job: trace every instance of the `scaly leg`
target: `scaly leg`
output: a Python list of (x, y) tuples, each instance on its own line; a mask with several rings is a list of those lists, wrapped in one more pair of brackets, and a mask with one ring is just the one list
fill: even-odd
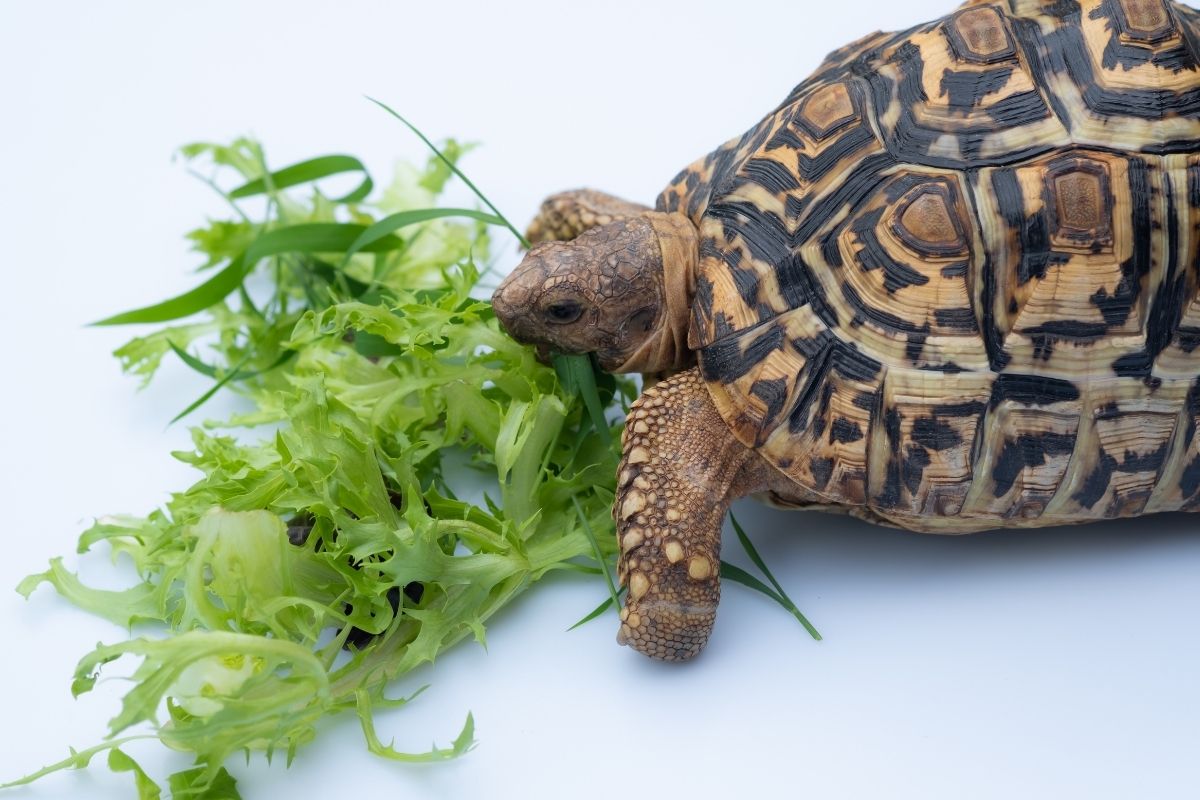
[(595, 190), (581, 189), (554, 194), (544, 201), (538, 214), (528, 228), (526, 236), (531, 245), (547, 241), (569, 241), (592, 228), (637, 215), (650, 209), (645, 206), (630, 202)]
[(720, 594), (719, 576), (721, 527), (730, 503), (736, 498), (780, 485), (780, 479), (762, 457), (736, 440), (718, 412), (697, 369), (688, 370), (647, 389), (636, 402), (627, 421), (614, 511), (620, 544), (619, 577), (628, 590), (618, 641), (656, 659), (675, 661), (691, 659), (705, 647), (713, 626)]

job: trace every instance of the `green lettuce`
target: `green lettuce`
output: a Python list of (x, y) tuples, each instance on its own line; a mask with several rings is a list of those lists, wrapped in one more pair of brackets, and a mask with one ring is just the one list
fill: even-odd
[[(431, 211), (450, 171), (439, 157), (422, 169), (400, 168), (381, 208), (358, 198), (331, 201), (308, 179), (286, 194), (268, 178), (299, 171), (267, 172), (260, 145), (241, 139), (229, 146), (203, 145), (184, 149), (189, 158), (209, 157), (220, 174), (235, 169), (242, 185), (225, 193), (235, 216), (189, 234), (208, 276), (237, 267), (243, 278), (196, 316), (186, 302), (117, 320), (171, 322), (116, 351), (127, 372), (150, 381), (164, 358), (176, 357), (248, 399), (248, 411), (193, 429), (193, 449), (174, 455), (199, 470), (197, 482), (145, 517), (104, 517), (80, 536), (80, 552), (102, 545), (131, 560), (140, 579), (123, 591), (92, 589), (58, 559), (18, 587), (26, 597), (44, 582), (74, 603), (125, 627), (158, 622), (165, 634), (99, 646), (79, 662), (72, 691), (84, 695), (119, 658), (140, 659), (106, 743), (46, 769), (78, 768), (107, 748), (111, 768), (133, 773), (140, 796), (157, 796), (158, 786), (119, 748), (124, 736), (146, 729), (168, 747), (195, 755), (197, 767), (167, 779), (172, 790), (237, 792), (223, 764), (238, 751), (294, 752), (315, 737), (315, 722), (327, 715), (352, 711), (360, 718), (366, 745), (378, 755), (407, 762), (459, 756), (473, 745), (471, 718), (450, 745), (420, 754), (399, 753), (377, 740), (372, 710), (396, 703), (383, 695), (386, 685), (467, 637), (484, 642), (488, 620), (533, 583), (556, 569), (597, 573), (614, 552), (610, 507), (617, 459), (607, 422), (599, 432), (574, 387), (503, 333), (482, 294), (477, 260), (488, 256), (487, 217), (477, 212)], [(268, 197), (262, 222), (241, 214), (240, 197)], [(481, 503), (460, 498), (463, 469), (474, 473), (466, 488), (489, 487)], [(631, 386), (609, 382), (605, 395), (619, 405), (630, 399)], [(239, 430), (267, 424), (273, 433), (258, 442)], [(375, 235), (389, 239), (369, 253), (359, 240)]]
[[(176, 417), (191, 414), (221, 388), (246, 400), (237, 414), (192, 428), (192, 448), (173, 455), (197, 470), (197, 482), (148, 515), (104, 516), (79, 537), (80, 553), (102, 546), (132, 564), (137, 578), (124, 590), (95, 589), (58, 559), (17, 587), (26, 598), (44, 582), (74, 604), (126, 628), (156, 632), (95, 648), (78, 663), (72, 690), (82, 696), (122, 658), (135, 660), (121, 707), (104, 741), (15, 782), (23, 784), (60, 770), (84, 768), (103, 751), (110, 769), (132, 775), (138, 798), (158, 798), (161, 786), (120, 748), (147, 737), (195, 757), (195, 766), (165, 778), (173, 797), (237, 798), (236, 781), (223, 765), (237, 752), (285, 753), (289, 764), (325, 716), (354, 712), (370, 752), (402, 763), (454, 758), (474, 746), (471, 715), (451, 743), (424, 753), (400, 753), (376, 737), (373, 710), (408, 703), (384, 696), (387, 685), (467, 638), (484, 643), (489, 619), (550, 572), (568, 570), (607, 578), (609, 599), (581, 622), (596, 618), (619, 601), (610, 573), (616, 549), (611, 510), (619, 454), (616, 424), (634, 396), (633, 384), (597, 374), (586, 358), (559, 358), (549, 367), (503, 333), (485, 297), (490, 227), (515, 229), (480, 195), (489, 212), (438, 207), (438, 196), (452, 175), (472, 186), (455, 163), (468, 148), (449, 141), (421, 168), (404, 165), (373, 201), (374, 182), (358, 158), (328, 155), (271, 171), (259, 143), (243, 138), (228, 145), (192, 144), (181, 152), (228, 204), (231, 214), (187, 235), (202, 260), (196, 289), (158, 304), (111, 317), (98, 324), (159, 324), (115, 351), (124, 370), (144, 383), (153, 380), (164, 359), (176, 358), (211, 381), (211, 388)], [(743, 570), (724, 564), (722, 575), (772, 596), (808, 625), (772, 577), (772, 588)], [(321, 187), (333, 176), (352, 177), (350, 192), (331, 197)], [(759, 569), (767, 571), (740, 528), (738, 534)]]

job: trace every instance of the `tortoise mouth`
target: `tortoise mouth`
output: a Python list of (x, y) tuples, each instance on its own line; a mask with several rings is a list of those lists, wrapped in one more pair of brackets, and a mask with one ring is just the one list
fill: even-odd
[(491, 299), (492, 309), (503, 330), (514, 340), (523, 345), (534, 347), (538, 362), (549, 365), (558, 349), (547, 341), (529, 317), (528, 302), (518, 288), (514, 288), (515, 282), (510, 275), (494, 293)]
[(531, 322), (521, 306), (513, 303), (510, 294), (506, 291), (507, 281), (493, 295), (491, 303), (494, 312), (502, 328), (509, 337), (521, 344), (534, 348), (537, 361), (550, 366), (557, 355), (587, 355), (591, 350), (578, 350), (562, 347), (561, 343), (553, 343), (546, 341), (544, 332), (538, 330), (538, 326)]

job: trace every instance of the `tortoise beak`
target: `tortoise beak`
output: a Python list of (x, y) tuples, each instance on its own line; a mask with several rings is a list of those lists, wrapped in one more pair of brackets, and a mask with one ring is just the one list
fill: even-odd
[(515, 340), (523, 344), (536, 346), (536, 356), (540, 362), (549, 365), (552, 360), (552, 353), (549, 344), (535, 341), (526, 321), (526, 299), (524, 289), (514, 281), (507, 279), (496, 289), (491, 301), (494, 313), (504, 330)]
[(518, 312), (513, 302), (508, 281), (506, 280), (497, 289), (492, 296), (491, 303), (497, 318), (505, 330), (516, 339), (514, 328)]

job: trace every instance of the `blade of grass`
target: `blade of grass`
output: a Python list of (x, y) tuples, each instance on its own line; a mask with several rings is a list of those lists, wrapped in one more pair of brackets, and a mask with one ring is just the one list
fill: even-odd
[(364, 178), (360, 185), (348, 194), (340, 198), (330, 198), (336, 203), (355, 203), (365, 199), (373, 188), (374, 184), (366, 168), (359, 159), (346, 155), (331, 155), (307, 160), (286, 167), (238, 187), (228, 193), (229, 199), (240, 199), (263, 194), (318, 180), (329, 176), (353, 172), (361, 172)]
[(582, 619), (567, 629), (567, 633), (573, 631), (598, 618), (602, 615), (610, 608), (614, 606), (614, 598), (610, 597), (604, 600), (598, 607)]
[(192, 315), (217, 304), (242, 284), (246, 271), (244, 256), (233, 260), (230, 264), (198, 287), (174, 298), (149, 306), (126, 312), (94, 322), (92, 326), (107, 326), (170, 321)]
[(591, 546), (596, 560), (604, 575), (610, 594), (610, 600), (613, 605), (619, 605), (619, 594), (601, 549), (584, 511), (577, 497), (572, 494), (572, 500), (578, 517)]
[(795, 607), (755, 576), (735, 565), (721, 561), (720, 573), (722, 578), (742, 585), (766, 596), (782, 606), (795, 616), (813, 638), (818, 641), (822, 640), (821, 636), (806, 618)]
[(779, 595), (791, 602), (786, 592), (774, 576), (740, 524), (735, 515), (731, 511), (730, 520), (741, 545), (752, 561), (769, 581)]
[(338, 288), (343, 294), (343, 299), (359, 298), (371, 289), (371, 285), (354, 279), (342, 269), (325, 261), (311, 256), (302, 260), (302, 266), (309, 274), (320, 279), (330, 288)]
[(732, 513), (730, 518), (736, 534), (743, 548), (752, 561), (768, 579), (775, 590), (768, 594), (793, 615), (801, 623), (814, 639), (819, 641), (823, 638), (787, 594), (771, 572), (749, 538)]
[(242, 306), (244, 310), (248, 311), (260, 320), (266, 321), (266, 317), (262, 311), (257, 307), (247, 291), (244, 282), (238, 286), (237, 291), (242, 302)]
[[(170, 347), (183, 362), (196, 371), (210, 378), (217, 379), (221, 377), (221, 370), (204, 362), (177, 346), (173, 342), (169, 342)], [(261, 375), (283, 365), (298, 353), (293, 350), (288, 350), (280, 354), (278, 359), (265, 369), (249, 371), (240, 371), (232, 374), (231, 380), (243, 380)]]
[(520, 243), (523, 248), (529, 249), (529, 243), (525, 238), (458, 167), (454, 162), (445, 156), (439, 148), (414, 125), (388, 105), (367, 95), (367, 99), (401, 122), (420, 139), (451, 171), (455, 175), (496, 215)]
[(590, 417), (591, 421), (602, 441), (607, 445), (611, 444), (611, 432), (604, 414), (604, 406), (598, 393), (594, 363), (588, 355), (556, 355), (554, 359), (554, 367), (568, 393), (575, 393), (582, 399)]
[(203, 395), (174, 417), (167, 425), (172, 425), (187, 416), (200, 407), (210, 399), (222, 388), (231, 381), (250, 360), (252, 353), (248, 353), (245, 357), (207, 391)]
[(250, 218), (224, 190), (222, 190), (212, 178), (204, 175), (196, 170), (189, 168), (186, 172), (208, 186), (229, 204), (231, 208), (235, 211), (243, 221), (249, 224), (253, 224)]
[[(345, 252), (367, 231), (367, 226), (351, 223), (302, 223), (271, 231), (260, 236), (246, 251), (246, 262), (253, 264), (264, 258), (291, 252), (316, 253)], [(358, 248), (361, 252), (381, 252), (403, 248), (405, 243), (397, 237), (382, 236)]]
[[(250, 269), (263, 259), (288, 253), (343, 252), (357, 241), (367, 230), (367, 226), (348, 223), (306, 223), (286, 227), (262, 234), (243, 254), (199, 287), (169, 300), (150, 306), (116, 315), (92, 324), (102, 326), (169, 321), (192, 315), (215, 305), (241, 286)], [(404, 246), (404, 241), (396, 237), (384, 236), (359, 247), (361, 252), (381, 252), (398, 249)]]
[(431, 208), (405, 211), (390, 215), (369, 226), (347, 249), (342, 262), (343, 269), (353, 256), (368, 246), (407, 226), (440, 218), (451, 217), (461, 217), (475, 219), (491, 225), (505, 225), (500, 217), (475, 210), (450, 208)]
[(755, 576), (730, 562), (722, 561), (720, 567), (720, 574), (723, 580), (729, 580), (744, 586), (762, 594), (782, 605), (784, 601), (777, 593), (761, 580)]

